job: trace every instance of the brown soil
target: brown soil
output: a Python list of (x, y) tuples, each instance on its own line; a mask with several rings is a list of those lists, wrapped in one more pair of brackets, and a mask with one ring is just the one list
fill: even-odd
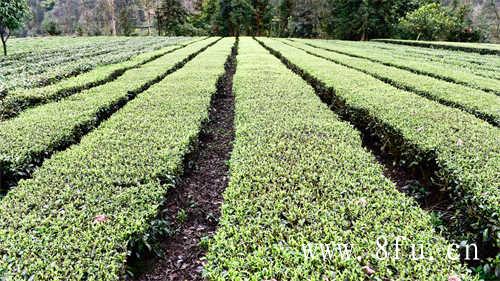
[(204, 263), (205, 249), (199, 245), (202, 238), (212, 236), (216, 229), (220, 215), (220, 209), (223, 199), (222, 194), (229, 181), (227, 161), (230, 156), (234, 134), (233, 122), (234, 118), (234, 97), (232, 93), (232, 78), (236, 69), (235, 60), (237, 49), (236, 43), (226, 65), (226, 74), (219, 80), (217, 93), (212, 97), (209, 119), (199, 138), (198, 149), (191, 159), (191, 167), (187, 169), (177, 185), (167, 195), (161, 216), (171, 222), (172, 236), (166, 237), (159, 243), (165, 255), (155, 261), (151, 269), (139, 276), (136, 280), (144, 281), (163, 280), (203, 280), (202, 271)]

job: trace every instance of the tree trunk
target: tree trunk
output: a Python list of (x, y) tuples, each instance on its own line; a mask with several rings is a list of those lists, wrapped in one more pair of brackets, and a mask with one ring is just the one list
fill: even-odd
[(6, 40), (5, 42), (2, 34), (2, 40), (1, 40), (2, 42), (4, 54), (4, 56), (7, 56), (7, 51)]
[(157, 22), (158, 36), (161, 36), (161, 19), (159, 15), (159, 11), (157, 11)]
[(147, 12), (147, 16), (148, 32), (148, 36), (152, 35), (151, 34), (151, 11), (148, 7)]
[(496, 8), (496, 3), (495, 1), (491, 1), (492, 8), (495, 13), (496, 19), (496, 25), (495, 36), (499, 36), (500, 28), (500, 16), (497, 9)]
[(114, 8), (114, 0), (108, 0), (110, 16), (111, 17), (110, 22), (111, 32), (113, 36), (115, 36), (117, 35), (116, 30), (116, 20)]
[(9, 32), (7, 28), (1, 27), (0, 28), (0, 40), (1, 38), (4, 54), (4, 56), (7, 56), (7, 48), (6, 43), (9, 37)]

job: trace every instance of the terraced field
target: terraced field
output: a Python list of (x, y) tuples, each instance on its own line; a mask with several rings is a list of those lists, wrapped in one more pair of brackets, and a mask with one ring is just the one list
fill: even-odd
[(86, 43), (73, 38), (66, 44), (58, 38), (19, 41), (19, 51), (0, 59), (0, 74), (5, 87), (0, 102), (0, 280), (497, 280), (500, 276), (500, 60), (494, 46), (466, 46), (480, 51), (403, 45), (398, 42), (351, 42), (322, 40), (263, 38), (94, 38)]

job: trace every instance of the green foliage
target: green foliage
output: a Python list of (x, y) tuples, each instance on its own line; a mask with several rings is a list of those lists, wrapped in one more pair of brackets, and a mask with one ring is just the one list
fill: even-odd
[[(500, 111), (497, 109), (500, 104), (500, 97), (494, 93), (490, 93), (427, 76), (417, 74), (413, 72), (395, 67), (384, 65), (369, 59), (371, 57), (378, 57), (382, 54), (386, 53), (369, 46), (363, 46), (360, 42), (358, 47), (353, 47), (339, 48), (338, 45), (316, 40), (300, 40), (299, 43), (289, 43), (308, 52), (371, 75), (398, 88), (411, 91), (444, 104), (456, 107), (473, 114), (497, 126), (500, 126)], [(444, 68), (450, 68), (453, 66), (437, 63), (439, 62), (430, 62), (420, 59), (415, 58), (412, 60), (423, 64), (427, 64)], [(398, 51), (391, 51), (390, 55), (398, 59)], [(340, 49), (342, 53), (334, 52)], [(404, 55), (401, 59), (408, 59)], [(302, 43), (311, 44), (306, 45)]]
[(0, 3), (0, 31), (7, 32), (12, 31), (20, 27), (29, 16), (29, 11), (26, 0), (2, 0)]
[(251, 0), (251, 2), (253, 13), (251, 24), (253, 29), (251, 34), (257, 36), (265, 35), (269, 35), (269, 32), (271, 28), (271, 22), (274, 14), (274, 10), (269, 0)]
[(230, 14), (229, 19), (230, 23), (228, 24), (231, 26), (230, 30), (234, 31), (229, 35), (237, 35), (252, 34), (252, 28), (251, 24), (252, 20), (252, 17), (255, 12), (252, 6), (248, 0), (231, 0)]
[(202, 1), (202, 5), (200, 14), (194, 17), (194, 24), (196, 27), (203, 28), (210, 32), (210, 34), (220, 34), (221, 23), (220, 12), (220, 0), (205, 0), (207, 1)]
[[(135, 38), (114, 37), (112, 38), (105, 38), (91, 42), (87, 42), (83, 40), (78, 44), (67, 46), (48, 46), (45, 48), (41, 46), (32, 45), (28, 43), (27, 46), (33, 46), (33, 49), (14, 55), (10, 58), (2, 63), (0, 70), (0, 75), (8, 79), (5, 86), (11, 91), (26, 88), (34, 88), (52, 84), (62, 79), (78, 75), (89, 71), (99, 66), (122, 62), (129, 59), (134, 56), (146, 51), (154, 50), (174, 43), (182, 38), (163, 38), (159, 37)], [(54, 38), (45, 38), (46, 41), (58, 40)], [(66, 38), (67, 42), (72, 40)]]
[[(429, 48), (436, 49), (444, 49), (475, 53), (483, 54), (500, 55), (500, 47), (496, 44), (472, 43), (445, 42), (419, 41), (409, 40), (387, 39), (374, 39), (374, 41), (389, 43), (412, 46)], [(434, 49), (433, 52), (437, 52)]]
[(268, 0), (209, 0), (203, 2), (201, 15), (197, 17), (196, 26), (203, 26), (210, 31), (210, 34), (227, 36), (230, 35), (258, 35), (269, 34), (271, 29), (271, 24), (274, 13), (274, 9)]
[[(444, 257), (448, 243), (433, 230), (431, 216), (420, 209), (413, 201), (397, 191), (393, 183), (382, 176), (382, 168), (362, 146), (359, 134), (351, 125), (338, 119), (316, 96), (313, 89), (250, 38), (241, 38), (236, 72), (234, 79), (236, 137), (230, 161), (230, 182), (225, 192), (219, 228), (209, 244), (206, 273), (207, 280), (447, 280), (450, 275), (464, 273), (461, 280), (475, 280), (466, 274), (458, 261), (452, 261)], [(412, 260), (408, 258), (378, 260), (375, 256), (377, 250), (376, 241), (379, 236), (386, 236), (390, 244), (394, 246), (394, 238), (399, 235), (408, 237), (415, 244), (422, 243), (436, 260)], [(351, 258), (342, 259), (340, 254), (334, 253), (332, 257), (323, 259), (318, 243), (327, 244), (336, 249), (336, 243), (352, 244)], [(314, 257), (305, 258), (303, 248), (311, 244)], [(373, 273), (366, 274), (365, 265), (373, 269)], [(331, 67), (323, 69), (329, 73)]]
[(339, 39), (346, 39), (365, 40), (376, 37), (387, 37), (395, 34), (395, 27), (400, 17), (426, 3), (430, 2), (430, 0), (415, 0), (409, 1), (405, 0), (389, 1), (350, 0), (349, 0), (329, 0), (329, 16), (325, 18), (326, 24), (326, 29), (328, 33)]
[(453, 200), (451, 205), (454, 212), (448, 226), (455, 237), (472, 242), (483, 243), (494, 249), (500, 247), (500, 235), (498, 226), (500, 222), (500, 191), (499, 187), (500, 175), (497, 171), (500, 164), (500, 147), (498, 141), (500, 134), (497, 128), (462, 111), (442, 105), (411, 93), (399, 90), (381, 81), (360, 72), (308, 54), (302, 51), (274, 40), (269, 39), (264, 42), (282, 54), (309, 77), (335, 94), (334, 101), (338, 108), (338, 113), (379, 138), (386, 152), (397, 156), (401, 164), (411, 168), (416, 164), (425, 166), (429, 163), (435, 163), (433, 180), (442, 184), (443, 188)]
[[(134, 30), (134, 23), (132, 20), (132, 9), (129, 7), (125, 7), (121, 9), (120, 10), (118, 16), (118, 25), (120, 28), (120, 34), (122, 34), (126, 36), (129, 36), (133, 34)], [(77, 30), (78, 32), (78, 27)]]
[(409, 13), (400, 21), (399, 26), (403, 38), (413, 39), (434, 40), (467, 41), (478, 41), (481, 36), (480, 31), (475, 29), (467, 19), (467, 16), (470, 12), (468, 6), (462, 6), (455, 10), (448, 10), (436, 3), (432, 3), (421, 7), (414, 11)]
[(7, 55), (7, 51), (6, 42), (10, 36), (11, 32), (22, 26), (24, 22), (29, 16), (29, 9), (26, 0), (2, 0), (0, 3), (0, 38), (2, 42), (5, 56)]
[(289, 20), (291, 20), (292, 13), (294, 5), (294, 4), (293, 0), (280, 0), (278, 8), (279, 32), (278, 30), (278, 33), (279, 37), (287, 37), (290, 35), (289, 24)]
[(370, 48), (359, 46), (354, 46), (345, 42), (339, 42), (339, 44), (326, 44), (320, 41), (314, 42), (314, 44), (323, 47), (339, 52), (350, 54), (371, 60), (388, 66), (392, 66), (414, 72), (421, 75), (425, 75), (473, 88), (493, 93), (500, 94), (500, 85), (496, 79), (478, 75), (471, 74), (465, 67), (452, 67), (445, 65), (434, 63), (425, 63), (425, 61), (414, 59), (410, 60), (405, 57), (398, 57), (394, 56), (393, 52), (378, 52), (376, 55)]
[[(71, 143), (95, 127), (102, 118), (133, 97), (169, 73), (170, 69), (176, 67), (176, 65), (207, 46), (208, 42), (205, 41), (196, 42), (174, 52), (169, 53), (138, 68), (128, 70), (117, 79), (109, 83), (81, 92), (61, 101), (47, 104), (24, 111), (17, 117), (0, 123), (0, 163), (4, 164), (1, 168), (4, 176), (13, 178), (30, 174), (36, 164), (46, 156)], [(215, 42), (213, 38), (209, 42)]]
[(154, 51), (142, 50), (147, 52), (138, 55), (135, 52), (136, 57), (131, 57), (127, 60), (123, 62), (99, 67), (86, 73), (66, 79), (54, 84), (42, 87), (31, 89), (22, 89), (10, 92), (7, 96), (0, 101), (0, 120), (4, 120), (13, 117), (26, 108), (36, 105), (58, 100), (64, 97), (77, 93), (86, 89), (98, 86), (110, 81), (118, 77), (128, 70), (139, 67), (144, 64), (160, 57), (167, 53), (179, 48), (179, 46), (167, 46)]
[(318, 24), (319, 26), (318, 17), (316, 11), (318, 7), (314, 6), (308, 1), (298, 0), (300, 1), (295, 1), (294, 7), (289, 20), (287, 28), (290, 36), (295, 37), (308, 37), (306, 38), (315, 37), (318, 35), (317, 30)]
[[(224, 64), (234, 42), (234, 38), (227, 38), (209, 49), (128, 104), (75, 146), (54, 156), (43, 165), (30, 180), (23, 181), (0, 202), (0, 214), (3, 218), (0, 223), (0, 275), (8, 280), (21, 280), (25, 278), (33, 280), (119, 280), (122, 276), (131, 242), (143, 241), (142, 245), (148, 248), (149, 240), (144, 238), (167, 190), (182, 170), (183, 157), (192, 150), (192, 141), (197, 139), (202, 123), (208, 118), (211, 97), (216, 90), (216, 83), (219, 77), (224, 74)], [(163, 64), (136, 74), (166, 70), (167, 66)], [(180, 60), (183, 54), (180, 50), (177, 57), (170, 57), (170, 61)]]
[(174, 36), (175, 35), (184, 35), (180, 32), (182, 31), (181, 26), (186, 22), (187, 16), (187, 12), (184, 8), (179, 0), (161, 0), (160, 7), (156, 11), (157, 15), (158, 26), (159, 30), (158, 31), (160, 35)]
[(56, 35), (60, 35), (62, 32), (60, 29), (58, 24), (54, 19), (50, 18), (45, 18), (43, 22), (42, 23), (42, 31), (49, 35), (53, 35), (52, 36)]
[(214, 31), (218, 32), (218, 34), (226, 36), (231, 35), (247, 34), (251, 34), (252, 30), (252, 22), (254, 13), (254, 9), (249, 0), (219, 0), (216, 12), (217, 16), (215, 17), (216, 27)]

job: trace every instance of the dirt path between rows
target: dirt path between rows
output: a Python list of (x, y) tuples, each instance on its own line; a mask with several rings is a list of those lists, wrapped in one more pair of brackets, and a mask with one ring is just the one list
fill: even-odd
[(236, 67), (237, 42), (233, 48), (231, 56), (226, 63), (226, 74), (219, 80), (217, 93), (212, 98), (208, 122), (203, 129), (199, 139), (197, 151), (191, 160), (191, 164), (175, 188), (168, 193), (162, 216), (166, 218), (172, 223), (173, 235), (165, 238), (161, 243), (161, 248), (165, 255), (157, 260), (151, 269), (139, 276), (136, 280), (142, 281), (165, 280), (203, 280), (202, 275), (203, 266), (205, 262), (204, 258), (206, 250), (200, 246), (200, 242), (203, 238), (212, 236), (216, 229), (220, 215), (220, 207), (223, 201), (222, 194), (229, 181), (227, 161), (230, 157), (234, 135), (234, 97), (232, 91), (232, 80)]

